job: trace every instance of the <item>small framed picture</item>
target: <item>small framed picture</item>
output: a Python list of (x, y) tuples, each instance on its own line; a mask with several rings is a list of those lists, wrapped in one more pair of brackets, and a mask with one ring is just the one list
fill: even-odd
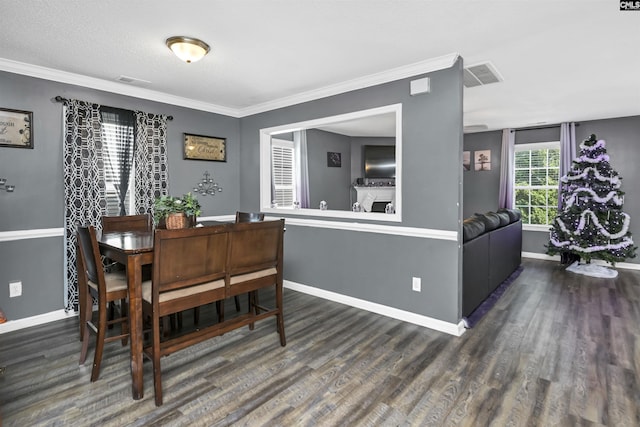
[(327, 152), (327, 166), (330, 167), (341, 167), (341, 153), (337, 152)]
[(0, 146), (33, 149), (33, 133), (32, 128), (33, 112), (17, 110), (0, 108)]
[(475, 171), (491, 171), (491, 150), (481, 150), (479, 151), (475, 151), (474, 156), (475, 154)]
[(189, 134), (185, 133), (184, 136), (184, 159), (204, 160), (226, 162), (226, 139), (215, 137)]

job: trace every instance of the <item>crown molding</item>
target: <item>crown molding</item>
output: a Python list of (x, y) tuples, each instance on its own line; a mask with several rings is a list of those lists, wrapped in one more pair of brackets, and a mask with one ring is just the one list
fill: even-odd
[(0, 70), (32, 77), (90, 88), (123, 95), (224, 115), (239, 118), (273, 110), (373, 86), (418, 75), (449, 68), (454, 65), (460, 55), (456, 53), (450, 54), (365, 76), (317, 89), (259, 104), (239, 109), (227, 107), (124, 84), (26, 63), (0, 58)]
[(16, 61), (0, 58), (0, 70), (32, 77), (104, 91), (112, 93), (174, 105), (239, 118), (238, 110), (222, 106), (160, 92), (124, 84), (54, 69)]
[(373, 86), (452, 67), (460, 56), (458, 53), (452, 53), (435, 58), (403, 66), (361, 77), (336, 84), (267, 102), (244, 108), (239, 110), (239, 116), (244, 117), (256, 114), (290, 106), (347, 92)]

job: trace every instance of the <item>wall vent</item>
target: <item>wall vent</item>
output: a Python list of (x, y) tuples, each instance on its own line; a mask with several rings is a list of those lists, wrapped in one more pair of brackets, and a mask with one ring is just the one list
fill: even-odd
[(152, 84), (150, 83), (152, 82), (141, 79), (139, 79), (132, 77), (121, 75), (115, 79), (117, 81), (128, 84), (133, 84), (141, 85)]
[(503, 79), (492, 64), (489, 62), (470, 66), (464, 69), (463, 82), (464, 86), (468, 88), (495, 83), (503, 81)]

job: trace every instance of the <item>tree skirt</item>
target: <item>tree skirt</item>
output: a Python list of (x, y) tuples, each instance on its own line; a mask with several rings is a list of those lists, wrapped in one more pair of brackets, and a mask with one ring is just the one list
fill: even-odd
[(590, 264), (582, 264), (577, 261), (572, 264), (566, 268), (566, 270), (575, 273), (585, 275), (593, 277), (604, 278), (613, 278), (617, 277), (618, 273), (616, 270), (602, 266), (589, 263)]
[(520, 266), (491, 293), (468, 317), (463, 317), (464, 326), (468, 329), (473, 328), (480, 320), (497, 302), (511, 284), (513, 283), (523, 270), (523, 266)]

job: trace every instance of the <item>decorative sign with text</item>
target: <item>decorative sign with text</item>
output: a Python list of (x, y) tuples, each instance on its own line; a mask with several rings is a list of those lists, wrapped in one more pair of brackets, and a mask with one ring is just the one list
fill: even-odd
[(226, 162), (226, 139), (222, 138), (198, 135), (188, 134), (184, 133), (184, 159), (206, 160)]
[(28, 111), (15, 110), (9, 109), (0, 109), (0, 146), (23, 148), (33, 148), (33, 143), (32, 120), (33, 113)]

